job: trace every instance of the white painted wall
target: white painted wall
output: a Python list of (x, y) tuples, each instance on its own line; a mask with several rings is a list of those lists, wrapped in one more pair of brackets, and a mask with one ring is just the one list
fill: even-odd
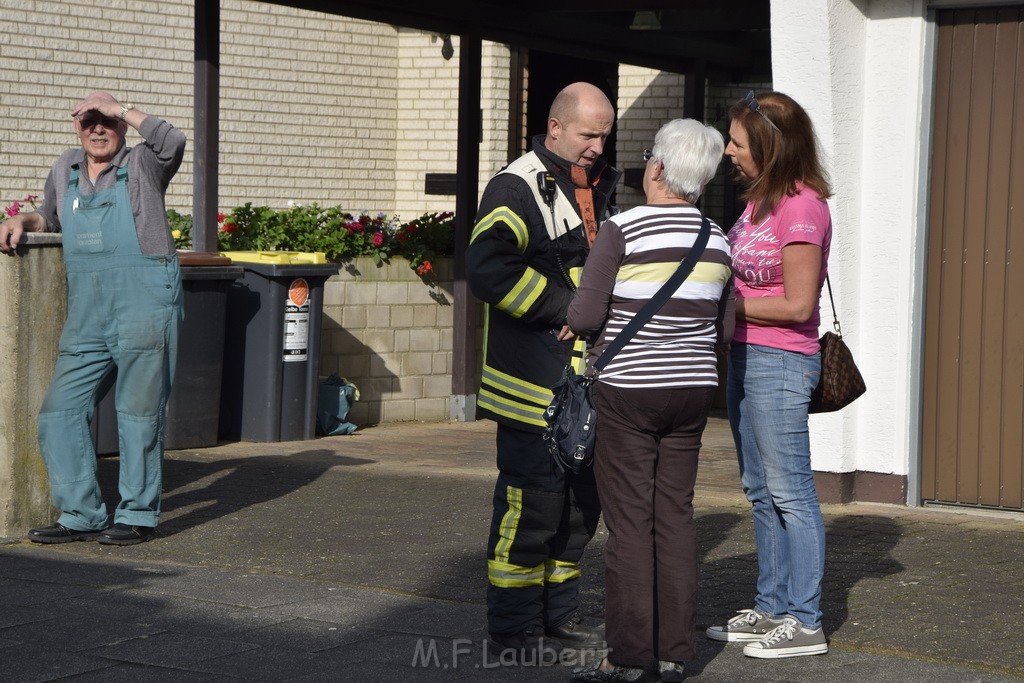
[[(806, 108), (814, 122), (835, 193), (831, 200), (833, 235), (830, 276), (843, 331), (868, 384), (868, 393), (852, 406), (836, 414), (811, 416), (813, 468), (832, 472), (865, 471), (908, 475), (918, 455), (911, 451), (917, 388), (913, 373), (915, 327), (923, 278), (917, 251), (924, 248), (920, 184), (928, 181), (920, 169), (930, 110), (923, 97), (929, 66), (925, 64), (927, 24), (922, 0), (781, 0), (771, 3), (774, 88), (792, 96)], [(822, 300), (822, 332), (832, 327), (827, 292)]]

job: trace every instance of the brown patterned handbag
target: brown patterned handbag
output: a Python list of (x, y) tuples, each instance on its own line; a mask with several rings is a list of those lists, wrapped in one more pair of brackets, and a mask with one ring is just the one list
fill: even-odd
[(818, 384), (812, 394), (808, 413), (833, 412), (846, 406), (866, 392), (866, 385), (849, 349), (843, 340), (839, 321), (836, 312), (830, 283), (826, 275), (826, 281), (832, 306), (835, 332), (827, 332), (819, 338), (821, 361), (821, 371)]

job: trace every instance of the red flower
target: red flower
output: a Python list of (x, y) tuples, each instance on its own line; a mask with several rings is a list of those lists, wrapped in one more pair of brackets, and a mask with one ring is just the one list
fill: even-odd
[(28, 195), (25, 199), (24, 201), (31, 203), (38, 199), (38, 195)]
[(232, 222), (228, 222), (223, 224), (222, 230), (226, 233), (234, 233), (237, 229), (237, 225)]
[(382, 245), (384, 241), (384, 238), (381, 232), (375, 232), (372, 237), (372, 242), (373, 246), (378, 247)]
[(416, 274), (422, 276), (427, 274), (432, 271), (432, 265), (430, 261), (425, 261), (415, 270)]
[(400, 232), (396, 234), (396, 238), (399, 242), (404, 244), (409, 238), (409, 235), (405, 232)]
[(222, 212), (218, 212), (217, 217), (217, 222), (219, 223), (223, 223), (226, 219), (227, 215)]

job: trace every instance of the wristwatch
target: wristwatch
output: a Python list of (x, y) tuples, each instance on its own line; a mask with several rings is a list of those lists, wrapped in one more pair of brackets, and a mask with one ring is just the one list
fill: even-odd
[(134, 109), (134, 105), (127, 103), (122, 105), (118, 116), (123, 122), (128, 111)]

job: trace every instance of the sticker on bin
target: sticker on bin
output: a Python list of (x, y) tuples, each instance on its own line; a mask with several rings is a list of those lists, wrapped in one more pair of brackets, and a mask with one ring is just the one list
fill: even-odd
[(291, 283), (288, 290), (288, 298), (285, 307), (283, 350), (283, 361), (288, 362), (306, 361), (308, 353), (309, 315), (309, 286), (306, 280), (302, 278), (296, 278)]

